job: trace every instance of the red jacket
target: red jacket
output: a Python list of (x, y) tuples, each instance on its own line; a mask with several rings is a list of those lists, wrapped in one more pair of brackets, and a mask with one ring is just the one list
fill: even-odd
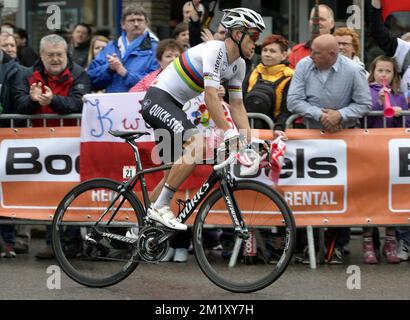
[(310, 55), (310, 43), (300, 43), (292, 48), (291, 53), (289, 57), (289, 66), (294, 69), (295, 69), (298, 62), (302, 59)]

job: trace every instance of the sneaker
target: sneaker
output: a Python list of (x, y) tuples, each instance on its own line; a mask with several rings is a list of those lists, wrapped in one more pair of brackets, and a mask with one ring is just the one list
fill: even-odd
[(383, 248), (383, 253), (386, 258), (388, 263), (398, 263), (400, 262), (400, 258), (397, 255), (397, 247), (396, 240), (390, 239), (386, 239), (385, 244)]
[(137, 227), (134, 227), (130, 228), (130, 230), (128, 230), (125, 236), (128, 238), (137, 240), (138, 238), (139, 228)]
[(175, 253), (175, 249), (171, 247), (170, 246), (166, 254), (161, 260), (161, 262), (168, 262), (173, 260)]
[(378, 263), (378, 259), (377, 259), (374, 247), (374, 244), (372, 240), (368, 241), (363, 241), (363, 257), (364, 263), (369, 264), (376, 264)]
[(6, 250), (5, 252), (1, 252), (1, 254), (0, 256), (3, 258), (16, 258), (16, 252), (14, 250), (14, 246), (11, 244), (7, 244), (6, 246)]
[(342, 249), (335, 247), (333, 254), (331, 258), (328, 262), (328, 263), (333, 265), (338, 264), (343, 264), (343, 249)]
[(405, 244), (404, 240), (399, 240), (398, 246), (397, 249), (397, 256), (399, 257), (401, 261), (407, 261), (410, 257), (410, 247)]
[(147, 209), (147, 216), (151, 219), (160, 223), (171, 229), (172, 229), (184, 231), (188, 230), (186, 225), (179, 222), (177, 220), (172, 212), (168, 206), (159, 209), (151, 208)]
[(177, 248), (176, 247), (175, 252), (173, 259), (174, 262), (183, 263), (187, 262), (188, 260), (188, 250), (184, 248)]

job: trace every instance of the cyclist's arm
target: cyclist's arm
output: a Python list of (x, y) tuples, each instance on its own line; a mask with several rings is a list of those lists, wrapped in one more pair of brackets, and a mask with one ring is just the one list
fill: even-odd
[(214, 87), (208, 86), (206, 87), (205, 88), (205, 101), (206, 105), (211, 117), (215, 123), (217, 127), (225, 131), (229, 129), (231, 129), (231, 127), (228, 121), (226, 120), (225, 115), (218, 96), (218, 89)]
[(246, 110), (242, 99), (231, 99), (230, 104), (230, 112), (233, 120), (238, 129), (242, 132), (246, 129), (247, 139), (249, 141), (251, 141), (251, 132), (248, 118)]

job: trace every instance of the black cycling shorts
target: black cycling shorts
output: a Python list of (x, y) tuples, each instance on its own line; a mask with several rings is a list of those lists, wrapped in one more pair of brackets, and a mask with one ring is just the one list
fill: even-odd
[(174, 162), (182, 156), (184, 142), (185, 142), (195, 134), (200, 132), (193, 123), (189, 120), (188, 116), (182, 109), (183, 106), (168, 93), (156, 87), (150, 87), (145, 96), (142, 105), (142, 115), (145, 121), (154, 129), (155, 137), (159, 151), (159, 155), (164, 163)]

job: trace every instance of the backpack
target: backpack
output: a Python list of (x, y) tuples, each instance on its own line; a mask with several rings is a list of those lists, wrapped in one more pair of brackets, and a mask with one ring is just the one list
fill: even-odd
[[(287, 78), (283, 76), (274, 82), (262, 79), (260, 74), (256, 83), (252, 89), (247, 95), (244, 102), (246, 109), (248, 113), (261, 113), (267, 115), (269, 118), (274, 119), (275, 110), (276, 94), (276, 89), (279, 84)], [(257, 129), (269, 129), (269, 128), (266, 122), (260, 119), (254, 119), (254, 128)]]

